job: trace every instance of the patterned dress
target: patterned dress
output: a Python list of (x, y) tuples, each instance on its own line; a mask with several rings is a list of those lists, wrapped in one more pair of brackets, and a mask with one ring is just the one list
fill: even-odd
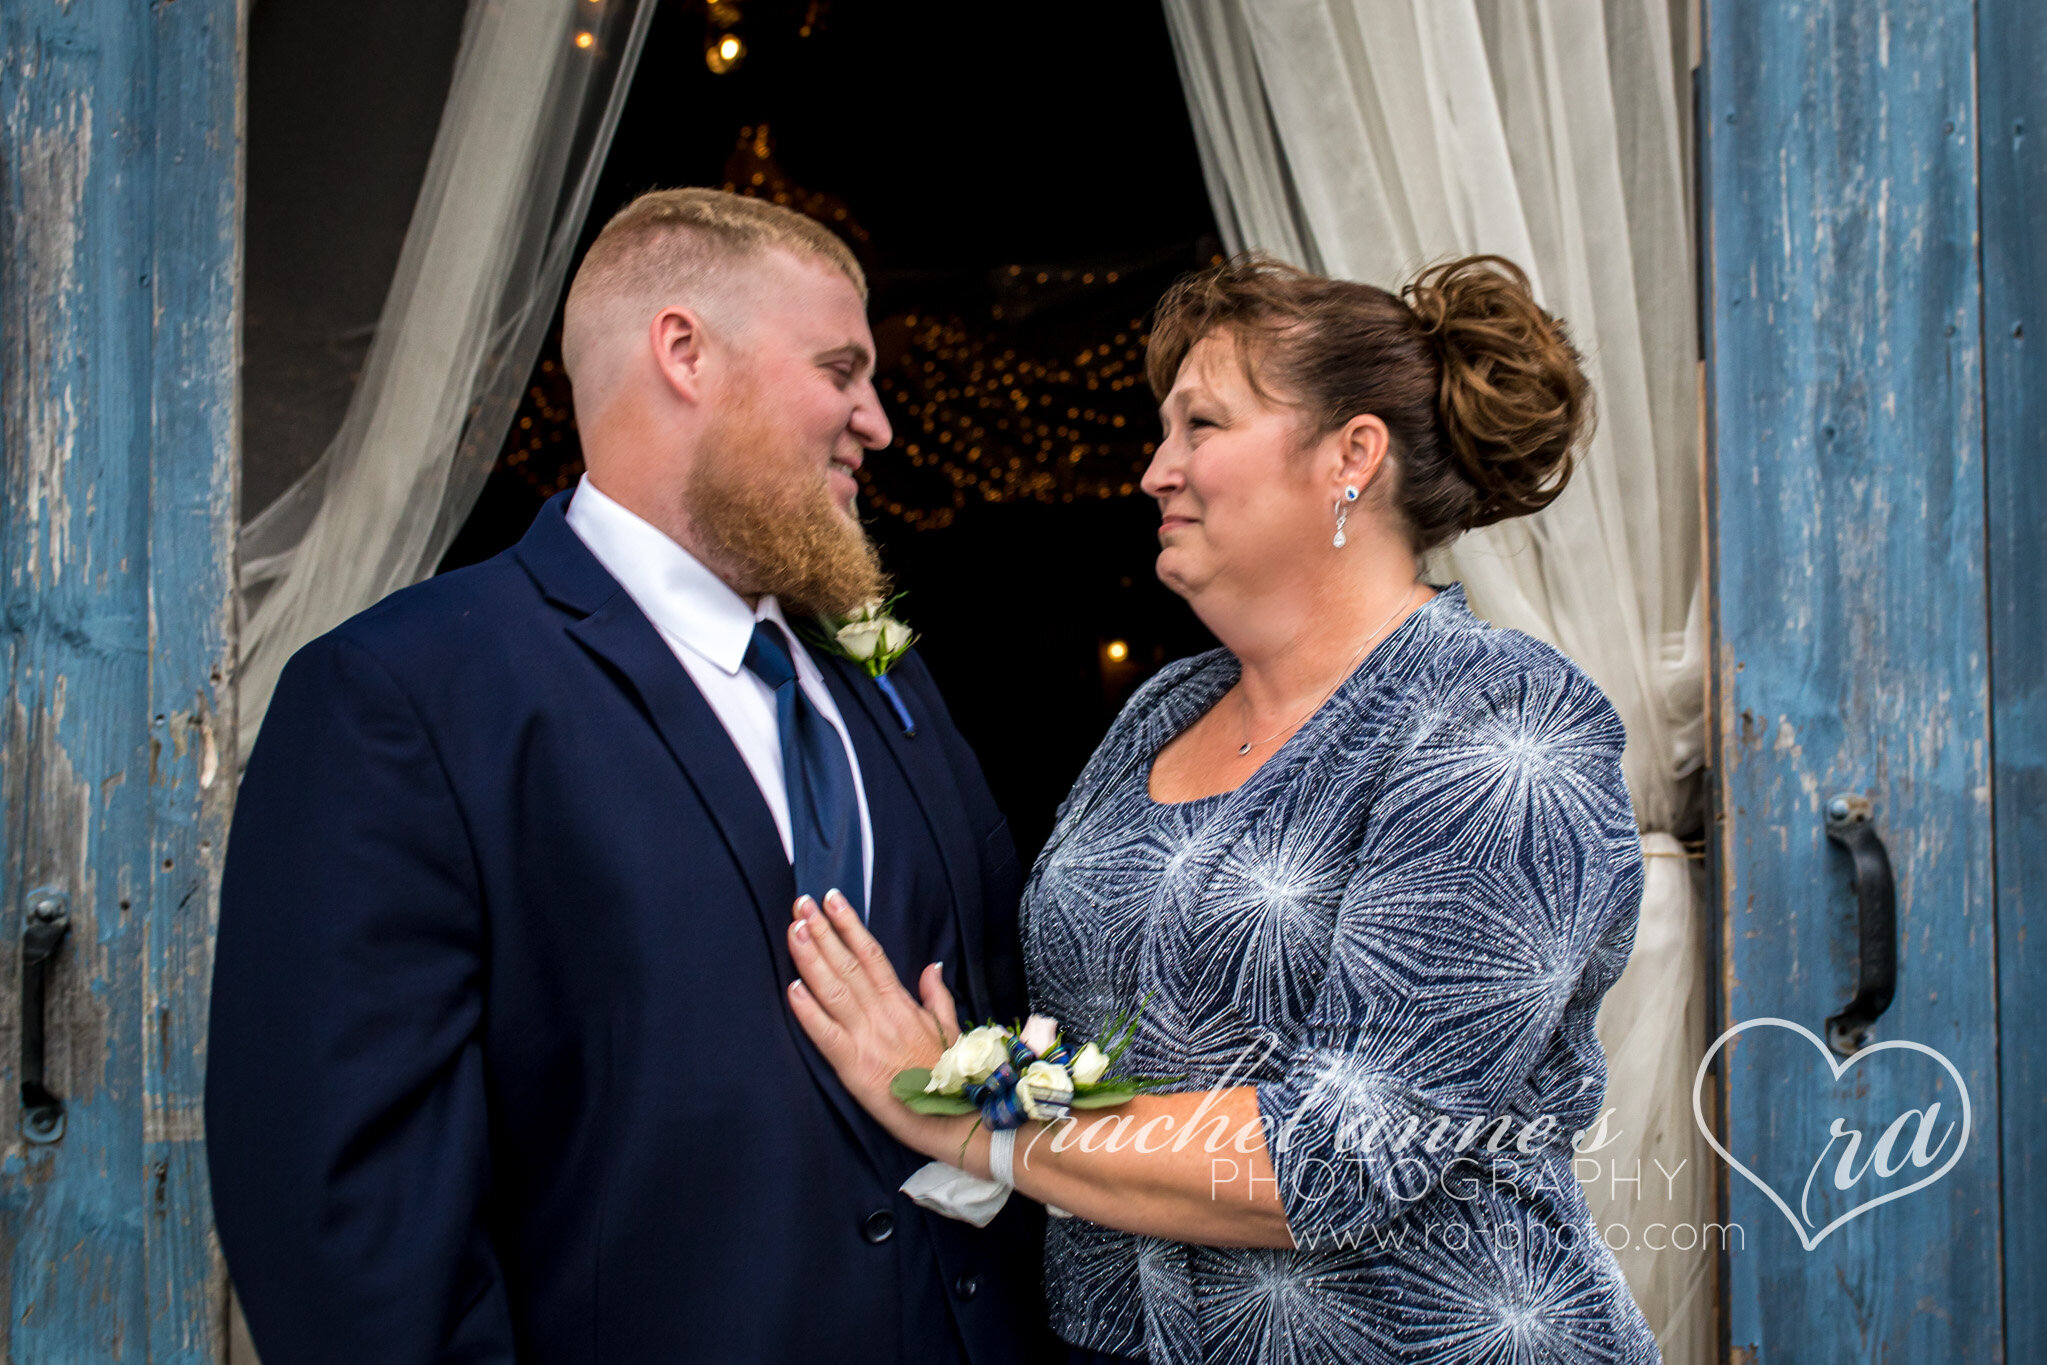
[(1052, 1219), (1045, 1262), (1054, 1330), (1072, 1345), (1166, 1362), (1655, 1362), (1661, 1358), (1572, 1177), (1570, 1138), (1600, 1115), (1606, 1075), (1593, 1017), (1630, 951), (1643, 879), (1637, 833), (1620, 766), (1624, 728), (1598, 688), (1553, 648), (1475, 619), (1455, 585), (1418, 609), (1240, 789), (1182, 804), (1158, 804), (1147, 793), (1152, 758), (1234, 685), (1239, 664), (1222, 650), (1170, 665), (1134, 696), (1080, 777), (1024, 893), (1024, 934), (1033, 1009), (1057, 1016), (1072, 1036), (1092, 1036), (1118, 1009), (1148, 1001), (1125, 1071), (1185, 1077), (1181, 1090), (1254, 1084), (1296, 1251), (1210, 1248), (1127, 1234), (1077, 1219)]

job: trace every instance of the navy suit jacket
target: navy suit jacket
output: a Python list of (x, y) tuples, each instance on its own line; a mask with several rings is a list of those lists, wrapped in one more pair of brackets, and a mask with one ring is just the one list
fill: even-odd
[[(206, 1088), (208, 1149), (220, 1238), (264, 1365), (547, 1362), (919, 1360), (996, 1365), (1037, 1355), (1044, 1321), (1036, 1293), (1041, 1227), (1019, 1199), (986, 1232), (923, 1212), (896, 1188), (921, 1163), (851, 1102), (786, 1008), (792, 870), (752, 775), (669, 646), (565, 523), (563, 494), (506, 555), (402, 591), (304, 648), (285, 669), (242, 783), (224, 873)], [(860, 757), (876, 844), (871, 924), (908, 975), (942, 954), (964, 1018), (1015, 1017), (1025, 1009), (1015, 918), (1020, 873), (1007, 827), (919, 659), (892, 671), (918, 727), (906, 736), (873, 683), (844, 660), (818, 657)]]

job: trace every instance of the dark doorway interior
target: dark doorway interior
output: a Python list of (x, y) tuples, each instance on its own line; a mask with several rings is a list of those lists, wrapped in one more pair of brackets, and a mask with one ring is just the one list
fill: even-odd
[(361, 374), (428, 162), (462, 34), (464, 6), (453, 3), (420, 5), (409, 0), (256, 0), (249, 14), (244, 271), (242, 519), (263, 511), (313, 465), (340, 425)]
[[(871, 458), (862, 500), (926, 657), (1001, 800), (1026, 858), (1042, 844), (1058, 802), (1127, 694), (1161, 664), (1214, 643), (1182, 603), (1154, 579), (1156, 509), (1135, 487), (1157, 435), (1153, 400), (1141, 377), (1144, 318), (1166, 284), (1219, 250), (1162, 14), (1151, 4), (1063, 7), (997, 2), (837, 0), (670, 1), (657, 14), (584, 236), (640, 190), (686, 184), (723, 185), (791, 203), (836, 228), (865, 260), (895, 445)], [(484, 559), (516, 540), (544, 500), (581, 474), (569, 396), (550, 343), (486, 491), (442, 568)], [(706, 51), (730, 35), (745, 48), (736, 67), (715, 73)]]

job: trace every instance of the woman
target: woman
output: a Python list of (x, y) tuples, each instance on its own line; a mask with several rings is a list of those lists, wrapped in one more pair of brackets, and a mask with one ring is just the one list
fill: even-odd
[(1166, 434), (1143, 485), (1161, 506), (1159, 576), (1188, 601), (1224, 648), (1168, 667), (1134, 696), (1080, 777), (1024, 894), (1025, 944), (1033, 1002), (1078, 1042), (1122, 1009), (1143, 1009), (1123, 1072), (1177, 1078), (1172, 1086), (1041, 1141), (1037, 1123), (995, 1138), (968, 1118), (918, 1116), (889, 1095), (894, 1072), (930, 1063), (959, 1026), (935, 969), (922, 975), (920, 1007), (842, 903), (797, 905), (791, 1007), (857, 1098), (908, 1146), (986, 1177), (994, 1164), (1022, 1193), (1075, 1216), (1052, 1220), (1045, 1260), (1053, 1327), (1083, 1361), (1656, 1361), (1659, 1354), (1572, 1177), (1572, 1138), (1600, 1114), (1605, 1072), (1593, 1018), (1629, 954), (1641, 881), (1638, 840), (1620, 766), (1623, 726), (1595, 685), (1551, 647), (1476, 620), (1459, 589), (1420, 582), (1419, 557), (1462, 531), (1542, 508), (1564, 485), (1591, 403), (1575, 352), (1511, 263), (1484, 256), (1433, 267), (1396, 296), (1248, 256), (1185, 279), (1162, 302), (1148, 357)]

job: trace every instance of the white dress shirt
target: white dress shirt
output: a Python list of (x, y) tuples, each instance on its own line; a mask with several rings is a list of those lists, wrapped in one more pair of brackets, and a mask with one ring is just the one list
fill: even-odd
[(776, 824), (785, 855), (793, 861), (793, 843), (774, 691), (742, 663), (757, 621), (774, 621), (788, 638), (799, 686), (838, 734), (850, 765), (858, 802), (866, 883), (860, 889), (863, 915), (872, 900), (873, 834), (861, 769), (841, 715), (818, 669), (787, 622), (775, 596), (762, 596), (754, 608), (707, 567), (660, 530), (599, 490), (585, 475), (580, 482), (565, 515), (570, 527), (651, 621), (708, 702), (752, 774)]

